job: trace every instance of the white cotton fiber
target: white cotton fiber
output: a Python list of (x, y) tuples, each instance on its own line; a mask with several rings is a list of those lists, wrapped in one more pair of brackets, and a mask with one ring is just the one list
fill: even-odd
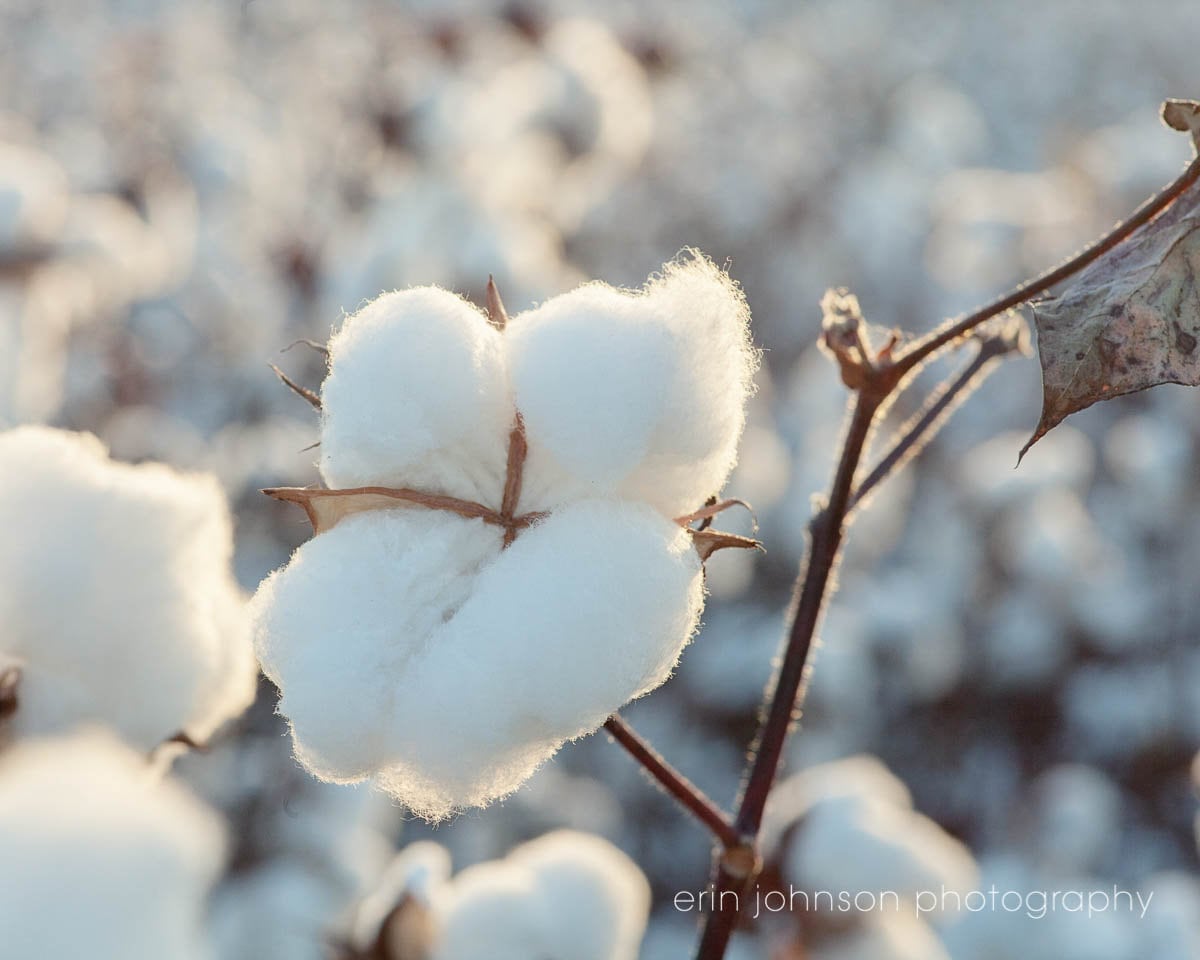
[(255, 644), (264, 672), (281, 688), (280, 712), (290, 719), (298, 756), (318, 778), (337, 781), (359, 781), (384, 767), (394, 735), (391, 721), (397, 696), (407, 695), (406, 677), (435, 634), (468, 599), (477, 570), (500, 553), (502, 533), (496, 528), (439, 511), (401, 509), (355, 515), (297, 549), (290, 563), (263, 582), (251, 604)]
[(242, 598), (231, 575), (232, 525), (226, 500), (212, 476), (182, 474), (160, 464), (134, 466), (112, 462), (96, 437), (37, 427), (23, 427), (0, 435), (0, 642), (0, 661), (17, 664), (22, 671), (16, 712), (4, 725), (19, 736), (57, 732), (85, 722), (105, 724), (138, 749), (149, 750), (181, 731), (200, 741), (253, 700), (256, 676)]
[(635, 960), (649, 915), (650, 891), (644, 875), (626, 855), (601, 838), (572, 831), (556, 831), (517, 848), (504, 859), (467, 868), (452, 881), (437, 904), (439, 935), (432, 960), (526, 960), (537, 957), (569, 957), (573, 960)]
[(6, 879), (0, 903), (0, 953), (15, 960), (206, 960), (212, 957), (204, 932), (205, 900), (224, 860), (224, 835), (217, 817), (178, 785), (151, 780), (144, 758), (107, 736), (93, 731), (67, 739), (33, 740), (17, 745), (0, 758), (0, 859)]
[(600, 283), (588, 284), (513, 318), (505, 335), (515, 401), (524, 418), (530, 446), (526, 500), (530, 509), (544, 509), (571, 497), (614, 495), (643, 500), (672, 518), (693, 511), (721, 489), (733, 467), (757, 358), (748, 338), (748, 310), (739, 288), (705, 257), (695, 254), (671, 263), (640, 292), (621, 291)]
[(643, 504), (596, 500), (569, 504), (523, 533), (501, 553), (499, 529), (444, 513), (403, 508), (354, 516), (299, 548), (290, 565), (265, 582), (255, 600), (256, 641), (265, 672), (281, 687), (280, 711), (291, 720), (298, 756), (315, 775), (344, 782), (371, 777), (417, 813), (436, 818), (462, 806), (483, 804), (512, 792), (567, 740), (592, 732), (623, 704), (665, 682), (695, 627), (702, 601), (700, 564), (688, 533)]
[(783, 853), (783, 872), (788, 881), (806, 889), (855, 893), (888, 891), (906, 899), (922, 891), (947, 889), (963, 891), (973, 889), (979, 871), (969, 850), (930, 819), (912, 809), (905, 789), (873, 758), (859, 757), (814, 767), (793, 778), (800, 790), (782, 785), (797, 823)]
[(513, 412), (506, 382), (501, 336), (478, 309), (452, 293), (433, 286), (384, 294), (347, 319), (329, 343), (330, 370), (321, 390), (323, 409), (320, 469), (329, 488), (344, 488), (377, 485), (417, 488), (499, 506)]

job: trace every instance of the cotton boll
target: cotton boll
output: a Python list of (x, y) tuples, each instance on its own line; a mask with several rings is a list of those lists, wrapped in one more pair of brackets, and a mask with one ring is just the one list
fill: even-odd
[(500, 334), (474, 306), (439, 288), (423, 287), (383, 295), (346, 320), (330, 342), (330, 372), (321, 389), (323, 412), (320, 467), (325, 481), (332, 489), (376, 485), (413, 488), (461, 497), (497, 507), (503, 490), (508, 436), (514, 416), (506, 385)]
[(6, 724), (19, 736), (57, 732), (85, 722), (104, 723), (137, 748), (148, 751), (182, 730), (201, 741), (252, 701), (257, 673), (248, 639), (242, 599), (231, 577), (231, 522), (224, 496), (211, 476), (179, 474), (162, 465), (130, 466), (109, 461), (104, 448), (93, 436), (26, 426), (0, 436), (0, 523), (7, 535), (0, 547), (0, 653), (22, 668), (18, 710)]
[(386, 788), (414, 810), (438, 817), (454, 806), (483, 803), (513, 791), (565, 741), (593, 732), (619, 707), (665, 682), (695, 627), (703, 599), (700, 565), (688, 533), (644, 505), (615, 501), (583, 501), (566, 506), (524, 533), (494, 563), (479, 574), (470, 596), (401, 681), (395, 700), (390, 747), (398, 762), (382, 779)]
[(379, 937), (384, 924), (402, 902), (411, 898), (427, 910), (442, 893), (451, 873), (450, 855), (443, 846), (429, 841), (420, 841), (408, 845), (394, 858), (375, 889), (359, 905), (355, 915), (352, 938), (355, 946), (362, 950), (368, 949)]
[(346, 781), (360, 780), (386, 764), (394, 699), (403, 693), (404, 675), (438, 628), (453, 617), (472, 591), (476, 571), (500, 552), (501, 532), (479, 521), (417, 508), (355, 514), (299, 548), (289, 564), (262, 583), (252, 603), (255, 645), (265, 673), (281, 689), (280, 711), (291, 723), (297, 754), (312, 772), (325, 780)]
[(809, 889), (829, 889), (851, 892), (888, 890), (904, 897), (929, 889), (969, 890), (977, 878), (977, 869), (969, 850), (930, 819), (912, 810), (902, 785), (873, 758), (859, 757), (811, 769), (800, 774), (777, 802), (774, 831), (786, 811), (800, 812), (800, 820), (784, 852), (784, 875), (792, 882)]
[(33, 740), (13, 747), (0, 761), (0, 859), (9, 878), (0, 906), (5, 956), (43, 960), (152, 960), (208, 960), (213, 957), (203, 931), (205, 898), (223, 863), (224, 835), (216, 816), (175, 783), (151, 781), (144, 759), (108, 736), (91, 732), (62, 740)]
[(530, 445), (526, 501), (531, 509), (545, 509), (572, 497), (614, 494), (650, 503), (667, 516), (679, 516), (696, 509), (723, 486), (733, 466), (756, 358), (747, 334), (748, 312), (740, 289), (708, 260), (698, 255), (671, 263), (639, 293), (619, 291), (602, 284), (589, 284), (514, 318), (506, 334), (514, 396), (524, 417)]
[(439, 908), (441, 935), (432, 960), (527, 960), (531, 957), (570, 957), (574, 960), (634, 960), (647, 922), (650, 900), (649, 885), (637, 866), (623, 853), (600, 838), (571, 831), (556, 831), (514, 850), (505, 860), (475, 865), (456, 876)]
[(542, 907), (549, 915), (546, 938), (550, 956), (580, 956), (582, 960), (614, 960), (618, 958), (635, 958), (647, 923), (650, 906), (650, 887), (641, 870), (631, 859), (607, 841), (591, 834), (562, 830), (541, 837), (516, 849), (508, 859), (534, 873)]

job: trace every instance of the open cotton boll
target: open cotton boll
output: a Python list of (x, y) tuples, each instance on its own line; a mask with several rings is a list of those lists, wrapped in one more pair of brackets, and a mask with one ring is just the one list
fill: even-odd
[(791, 882), (809, 889), (846, 891), (852, 893), (886, 890), (902, 897), (912, 897), (922, 891), (949, 889), (963, 891), (974, 889), (978, 870), (968, 849), (925, 816), (877, 797), (835, 797), (818, 802), (807, 812), (790, 841), (784, 857), (784, 873)]
[(483, 522), (416, 508), (354, 515), (298, 549), (290, 564), (264, 582), (253, 602), (256, 643), (265, 672), (281, 689), (280, 711), (290, 720), (298, 758), (319, 778), (348, 782), (373, 776), (382, 787), (417, 813), (436, 819), (462, 806), (481, 805), (512, 792), (567, 740), (596, 730), (614, 710), (666, 681), (695, 626), (703, 599), (700, 563), (687, 532), (642, 503), (586, 501), (566, 506), (523, 533), (501, 553), (501, 532)]
[(181, 731), (200, 741), (253, 700), (257, 673), (250, 646), (244, 604), (231, 573), (232, 524), (225, 498), (213, 477), (178, 473), (159, 463), (135, 466), (112, 462), (95, 436), (24, 426), (0, 435), (0, 593), (0, 659), (21, 667), (17, 711), (4, 724), (18, 736), (55, 733), (85, 722), (105, 724), (138, 749), (149, 750)]
[(417, 909), (429, 910), (450, 878), (451, 860), (448, 851), (439, 844), (429, 841), (418, 841), (407, 846), (393, 859), (376, 888), (359, 905), (355, 913), (352, 936), (352, 942), (359, 951), (366, 951), (380, 939), (387, 939), (389, 931), (383, 930), (384, 925), (393, 920), (396, 910), (408, 901), (414, 901)]
[(8, 878), (0, 904), (3, 956), (23, 960), (208, 960), (212, 956), (204, 931), (205, 898), (223, 863), (224, 835), (217, 817), (177, 784), (151, 780), (145, 759), (107, 735), (92, 731), (66, 739), (29, 741), (12, 747), (0, 760), (0, 861)]
[(411, 487), (497, 506), (503, 489), (508, 435), (514, 416), (506, 382), (501, 338), (482, 313), (460, 297), (436, 287), (423, 287), (384, 294), (347, 319), (329, 342), (329, 373), (322, 387), (321, 474), (330, 488), (369, 486)]
[(599, 282), (586, 285), (512, 318), (505, 335), (514, 398), (524, 420), (530, 447), (523, 507), (542, 510), (577, 496), (617, 496), (645, 501), (672, 518), (693, 511), (723, 486), (734, 464), (756, 360), (748, 335), (749, 312), (739, 288), (706, 258), (696, 254), (665, 266), (662, 274), (639, 292), (620, 291)]
[(570, 956), (585, 960), (622, 960), (635, 958), (649, 918), (650, 887), (642, 871), (626, 854), (596, 835), (561, 829), (522, 845), (510, 854), (508, 860), (533, 872), (538, 890), (552, 922), (547, 924), (546, 955), (555, 957)]
[(476, 865), (461, 872), (450, 884), (438, 906), (440, 933), (432, 960), (527, 960), (532, 957), (569, 957), (573, 960), (635, 960), (649, 915), (650, 891), (644, 875), (626, 855), (601, 838), (572, 831), (557, 831), (518, 848), (503, 860)]

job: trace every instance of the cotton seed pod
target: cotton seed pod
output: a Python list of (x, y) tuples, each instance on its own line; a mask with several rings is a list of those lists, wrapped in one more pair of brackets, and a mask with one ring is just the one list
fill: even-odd
[(232, 524), (226, 501), (213, 476), (179, 473), (161, 464), (131, 465), (112, 462), (96, 437), (37, 427), (22, 427), (0, 435), (0, 603), (0, 667), (18, 670), (12, 714), (0, 722), (5, 733), (19, 737), (62, 732), (84, 723), (102, 723), (135, 747), (147, 752), (182, 731), (196, 741), (205, 740), (221, 723), (243, 711), (254, 697), (257, 676), (242, 597), (231, 575)]

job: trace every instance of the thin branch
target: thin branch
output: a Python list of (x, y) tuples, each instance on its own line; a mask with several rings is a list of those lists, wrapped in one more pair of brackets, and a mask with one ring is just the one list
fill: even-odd
[(1020, 341), (1012, 336), (999, 335), (980, 338), (978, 352), (953, 380), (943, 383), (928, 396), (921, 410), (900, 429), (898, 439), (853, 492), (848, 511), (853, 512), (880, 484), (918, 454), (937, 432), (948, 417), (988, 375), (996, 362), (1005, 355), (1020, 348)]
[[(783, 749), (805, 691), (810, 653), (827, 597), (828, 588), (839, 559), (853, 483), (877, 414), (896, 382), (890, 375), (877, 378), (884, 386), (870, 390), (872, 377), (850, 401), (849, 423), (827, 501), (810, 522), (810, 544), (804, 569), (798, 580), (799, 588), (790, 610), (791, 622), (781, 663), (767, 700), (767, 712), (754, 746), (734, 825), (738, 834), (749, 839), (753, 851), (769, 793), (774, 783)], [(723, 858), (718, 865), (713, 911), (707, 915), (696, 960), (721, 960), (738, 919), (743, 892), (757, 873), (757, 860), (747, 869), (742, 858)], [(725, 908), (725, 892), (734, 892), (735, 909)]]
[(1126, 220), (1117, 224), (1106, 234), (1060, 265), (1020, 285), (1004, 296), (960, 319), (949, 323), (917, 340), (895, 356), (895, 364), (905, 373), (987, 320), (1034, 298), (1071, 276), (1117, 245), (1153, 219), (1200, 179), (1200, 156), (1196, 157), (1177, 179), (1144, 203)]
[(740, 838), (728, 816), (697, 787), (668, 763), (649, 743), (644, 740), (618, 715), (613, 715), (603, 725), (610, 734), (654, 780), (658, 782), (676, 801), (712, 832), (725, 849), (737, 846)]

